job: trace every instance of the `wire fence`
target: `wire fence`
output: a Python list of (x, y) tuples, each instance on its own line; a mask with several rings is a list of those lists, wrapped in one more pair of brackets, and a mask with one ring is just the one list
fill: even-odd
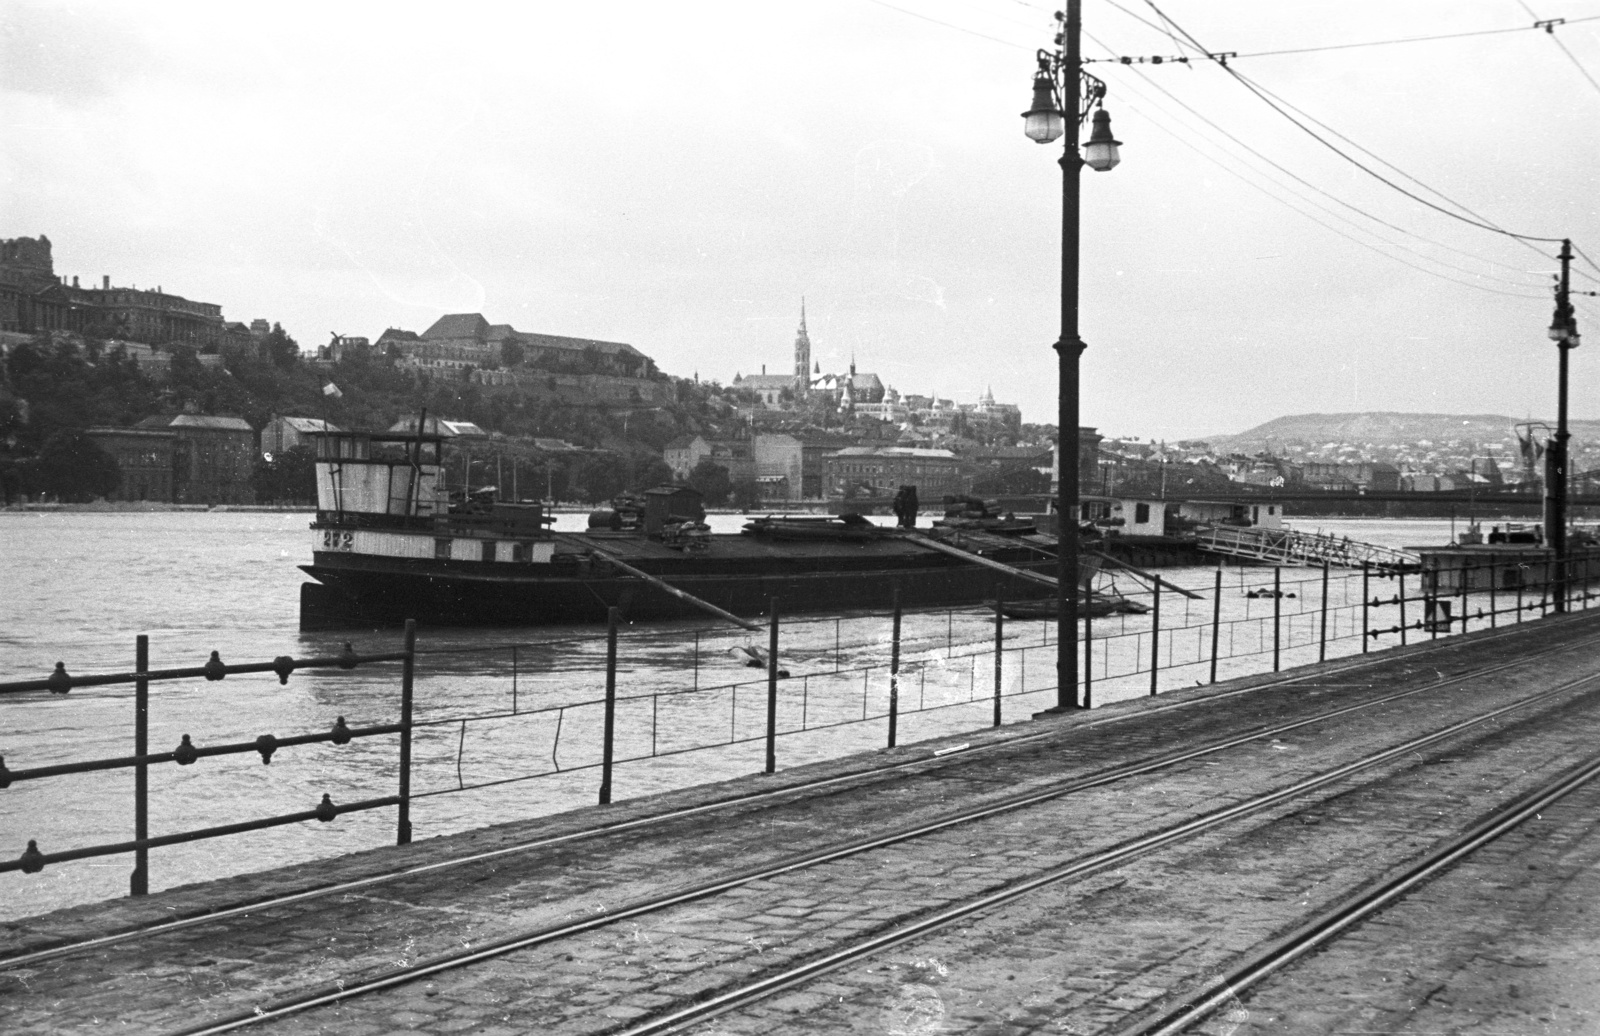
[[(0, 797), (11, 784), (99, 771), (133, 770), (135, 779), (134, 838), (45, 852), (32, 840), (19, 858), (0, 862), (0, 872), (36, 873), (48, 864), (130, 852), (135, 858), (129, 892), (146, 894), (151, 848), (391, 806), (397, 807), (396, 842), (409, 842), (411, 802), (598, 770), (597, 802), (610, 802), (617, 767), (761, 744), (768, 774), (794, 739), (851, 729), (890, 747), (936, 718), (965, 730), (1033, 714), (1041, 704), (1081, 706), (1469, 632), (1590, 607), (1600, 556), (1559, 573), (1523, 569), (1513, 579), (1464, 568), (1454, 574), (1393, 567), (1360, 569), (1217, 568), (1210, 585), (1181, 592), (1154, 582), (1096, 597), (1079, 631), (1080, 682), (1071, 695), (1058, 693), (1055, 617), (1010, 618), (1003, 600), (978, 609), (928, 609), (784, 619), (772, 601), (763, 641), (734, 626), (625, 631), (614, 609), (606, 632), (485, 646), (418, 648), (410, 625), (400, 651), (226, 665), (215, 654), (204, 667), (151, 671), (146, 637), (138, 637), (134, 671), (73, 678), (63, 665), (45, 679), (0, 683), (0, 695), (68, 693), (75, 688), (119, 683), (135, 685), (133, 754), (10, 770), (0, 754)], [(148, 773), (152, 766), (190, 764), (205, 756), (256, 752), (269, 764), (276, 751), (322, 743), (337, 745), (392, 735), (396, 748), (396, 793), (337, 805), (328, 791), (314, 809), (153, 835), (149, 831)], [(149, 751), (150, 684), (273, 671), (285, 683), (295, 670), (398, 662), (402, 665), (393, 718), (350, 726), (341, 715), (332, 729), (197, 746), (186, 735), (174, 750)], [(415, 701), (416, 680), (432, 672), (468, 679), (492, 706), (459, 711)], [(747, 680), (722, 677), (730, 655), (755, 670)]]

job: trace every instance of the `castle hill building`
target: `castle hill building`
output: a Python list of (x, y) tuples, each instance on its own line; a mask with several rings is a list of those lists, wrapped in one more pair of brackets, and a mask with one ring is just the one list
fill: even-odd
[(109, 275), (103, 276), (100, 286), (81, 286), (78, 277), (57, 276), (49, 237), (0, 239), (0, 331), (31, 333), (50, 331), (87, 332), (154, 345), (180, 344), (212, 352), (227, 344), (249, 345), (242, 324), (225, 322), (220, 305), (194, 301), (161, 289), (113, 286)]
[(550, 370), (567, 370), (627, 377), (647, 377), (655, 368), (652, 360), (630, 344), (518, 331), (508, 324), (490, 324), (481, 313), (445, 314), (419, 335), (393, 328), (386, 330), (375, 345), (379, 354), (396, 354), (398, 368), (419, 374), (465, 380), (474, 371), (526, 364)]

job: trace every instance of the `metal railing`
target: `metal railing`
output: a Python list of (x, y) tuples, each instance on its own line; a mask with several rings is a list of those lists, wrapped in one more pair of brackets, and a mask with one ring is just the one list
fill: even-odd
[[(11, 770), (0, 756), (0, 790), (18, 782), (100, 771), (134, 771), (134, 839), (46, 852), (31, 839), (22, 857), (0, 863), (0, 871), (38, 872), (47, 864), (133, 852), (132, 895), (147, 893), (149, 849), (391, 806), (397, 807), (396, 844), (410, 841), (412, 802), (599, 769), (598, 803), (609, 803), (617, 766), (760, 743), (767, 774), (778, 767), (780, 742), (803, 735), (883, 724), (878, 743), (894, 747), (911, 718), (968, 709), (972, 726), (1002, 724), (1007, 703), (1055, 691), (1054, 619), (1006, 619), (1001, 601), (981, 610), (902, 609), (898, 598), (891, 614), (780, 619), (779, 601), (769, 603), (764, 652), (750, 646), (750, 635), (731, 626), (623, 634), (614, 609), (604, 636), (578, 635), (537, 643), (417, 649), (415, 625), (408, 623), (402, 651), (331, 656), (226, 666), (216, 654), (202, 667), (150, 670), (147, 637), (138, 637), (134, 671), (73, 678), (61, 664), (48, 678), (0, 684), (0, 696), (122, 683), (134, 685), (133, 754)], [(1580, 559), (1564, 570), (1530, 569), (1535, 578), (1474, 590), (1470, 568), (1453, 593), (1428, 592), (1416, 571), (1385, 566), (1335, 573), (1329, 563), (1289, 580), (1282, 570), (1216, 569), (1208, 600), (1181, 597), (1158, 586), (1124, 595), (1147, 606), (1148, 612), (1084, 620), (1078, 703), (1088, 708), (1108, 686), (1127, 695), (1218, 681), (1223, 660), (1239, 675), (1368, 651), (1388, 637), (1402, 644), (1549, 614), (1559, 599), (1567, 609), (1590, 606), (1594, 559)], [(187, 766), (204, 757), (257, 752), (267, 764), (280, 748), (334, 744), (398, 734), (397, 793), (338, 805), (327, 791), (314, 809), (150, 836), (148, 772), (153, 765)], [(174, 749), (152, 753), (147, 746), (151, 683), (273, 672), (284, 682), (298, 669), (341, 668), (396, 661), (402, 662), (397, 721), (354, 728), (340, 716), (330, 730), (200, 746), (185, 735)], [(413, 715), (417, 663), (443, 670), (464, 657), (478, 689), (509, 681), (509, 706), (419, 718)], [(604, 644), (604, 691), (566, 701), (525, 708), (530, 654), (561, 660), (593, 658)], [(469, 781), (464, 764), (469, 737), (492, 742), (497, 727), (508, 722), (542, 728), (549, 752), (535, 754), (528, 730), (519, 730), (516, 752), (496, 752), (497, 765), (517, 764), (516, 771)], [(744, 655), (764, 671), (748, 680), (703, 682), (701, 660), (707, 643), (743, 641)], [(692, 676), (676, 669), (667, 688), (625, 687), (624, 659), (691, 658)], [(783, 642), (785, 632), (812, 645), (803, 670)], [(546, 671), (567, 678), (595, 670), (547, 664)], [(419, 776), (436, 786), (413, 790)]]
[[(224, 664), (215, 650), (203, 666), (150, 670), (148, 636), (136, 637), (135, 668), (128, 672), (73, 677), (61, 661), (46, 679), (0, 683), (0, 696), (42, 690), (65, 696), (75, 688), (132, 684), (134, 688), (133, 755), (10, 770), (0, 755), (0, 790), (16, 783), (98, 771), (132, 769), (134, 778), (134, 839), (46, 852), (31, 838), (19, 859), (0, 862), (0, 872), (39, 873), (47, 864), (133, 852), (136, 862), (130, 878), (130, 895), (145, 895), (148, 890), (148, 851), (154, 848), (313, 820), (328, 822), (340, 815), (397, 805), (396, 844), (410, 842), (410, 749), (414, 684), (415, 625), (407, 622), (403, 651), (362, 655), (347, 646), (343, 655), (297, 659), (282, 655), (266, 663)], [(311, 810), (149, 836), (149, 769), (156, 764), (192, 765), (201, 758), (256, 752), (267, 765), (279, 749), (322, 743), (337, 745), (388, 734), (399, 734), (398, 794), (338, 804), (327, 791)], [(363, 664), (402, 661), (400, 716), (395, 723), (350, 728), (341, 714), (331, 730), (280, 737), (267, 732), (252, 741), (197, 746), (186, 733), (174, 749), (151, 753), (148, 744), (151, 684), (201, 678), (215, 683), (231, 675), (274, 672), (284, 685), (296, 670), (333, 668), (352, 669)]]

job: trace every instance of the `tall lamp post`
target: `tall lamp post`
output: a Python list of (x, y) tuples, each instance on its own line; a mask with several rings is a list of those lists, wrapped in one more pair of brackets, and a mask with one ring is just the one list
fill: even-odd
[[(1067, 128), (1068, 104), (1073, 124), (1059, 162), (1063, 171), (1061, 294), (1061, 333), (1055, 345), (1059, 360), (1058, 463), (1058, 697), (1054, 712), (1080, 707), (1078, 702), (1079, 534), (1077, 501), (1079, 477), (1079, 364), (1084, 345), (1078, 333), (1079, 220), (1079, 173), (1085, 164), (1097, 171), (1108, 171), (1120, 162), (1119, 143), (1112, 137), (1109, 114), (1102, 107), (1106, 83), (1083, 71), (1081, 56), (1081, 0), (1068, 0), (1062, 32), (1055, 37), (1055, 51), (1038, 51), (1031, 109), (1024, 113), (1026, 135), (1037, 143), (1048, 144), (1062, 137)], [(1093, 113), (1093, 130), (1081, 154), (1076, 133)], [(1091, 707), (1086, 695), (1081, 707)]]
[(1559, 355), (1557, 431), (1547, 448), (1545, 519), (1546, 539), (1551, 550), (1556, 573), (1554, 600), (1554, 611), (1559, 614), (1567, 611), (1568, 576), (1567, 567), (1568, 397), (1569, 352), (1580, 344), (1575, 312), (1570, 300), (1570, 266), (1572, 251), (1570, 239), (1565, 239), (1559, 255), (1561, 270), (1557, 284), (1555, 312), (1547, 334), (1558, 346)]

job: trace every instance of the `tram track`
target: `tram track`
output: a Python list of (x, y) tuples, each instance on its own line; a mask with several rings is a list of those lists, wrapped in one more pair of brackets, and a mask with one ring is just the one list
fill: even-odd
[(1334, 904), (1306, 920), (1291, 933), (1258, 951), (1192, 992), (1178, 1007), (1147, 1016), (1117, 1031), (1116, 1036), (1175, 1036), (1198, 1024), (1244, 992), (1371, 917), (1430, 880), (1600, 776), (1600, 755), (1596, 755), (1503, 805), (1500, 810), (1420, 858), (1404, 865), (1373, 886)]
[[(0, 973), (124, 943), (152, 938), (329, 897), (367, 891), (385, 885), (593, 839), (628, 833), (766, 802), (802, 797), (823, 790), (865, 784), (919, 768), (963, 764), (979, 754), (1015, 748), (1059, 735), (1055, 730), (1040, 730), (967, 747), (936, 750), (887, 765), (751, 793), (560, 834), (529, 839), (509, 845), (283, 895), (263, 897), (211, 911), (0, 958)], [(1068, 780), (1037, 792), (1005, 798), (967, 814), (955, 814), (927, 830), (937, 830), (1162, 769), (1337, 717), (1518, 668), (1535, 659), (1583, 651), (1598, 635), (1576, 643), (1566, 643), (1438, 678), (1426, 684), (1273, 725), (1263, 726), (1193, 748), (1167, 753)], [(1084, 729), (1093, 729), (1270, 690), (1320, 681), (1432, 654), (1441, 645), (1461, 647), (1460, 642), (1436, 641), (1417, 647), (1400, 659), (1385, 652), (1359, 657), (1345, 664), (1321, 664), (1315, 672), (1297, 673), (1207, 695), (1091, 720)], [(1471, 647), (1492, 643), (1519, 632), (1516, 626), (1477, 639)], [(876, 839), (864, 851), (929, 832), (922, 831)]]
[[(1116, 844), (782, 970), (762, 973), (759, 979), (720, 991), (714, 996), (617, 1032), (629, 1036), (674, 1032), (781, 992), (1045, 887), (1094, 875), (1140, 856), (1183, 843), (1222, 826), (1302, 798), (1363, 771), (1395, 761), (1502, 718), (1579, 691), (1591, 693), (1600, 682), (1600, 673), (1590, 673), (1526, 698), (1507, 703), (1252, 798)], [(804, 854), (660, 896), (646, 898), (577, 922), (543, 927), (474, 947), (471, 951), (441, 955), (361, 980), (305, 991), (239, 1014), (180, 1031), (185, 1036), (220, 1034), (322, 1008), (504, 956), (717, 895), (745, 885), (879, 849), (978, 820), (1150, 772), (1387, 701), (1413, 696), (1442, 685), (1431, 684), (1230, 739), (1072, 781), (849, 844)]]

